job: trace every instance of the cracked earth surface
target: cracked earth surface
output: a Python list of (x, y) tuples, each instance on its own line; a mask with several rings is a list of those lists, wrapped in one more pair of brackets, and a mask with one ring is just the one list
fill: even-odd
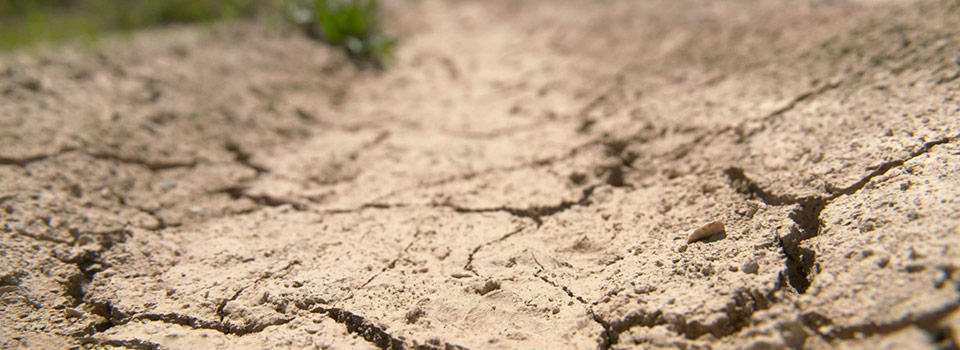
[[(271, 348), (400, 349), (958, 349), (960, 329), (960, 5), (955, 1), (548, 1), (386, 1), (388, 27), (402, 39), (396, 67), (384, 72), (359, 70), (339, 52), (296, 35), (249, 24), (148, 31), (90, 52), (70, 49), (5, 54), (0, 63), (0, 348), (258, 349)], [(718, 220), (725, 232), (700, 242), (686, 243), (690, 232)]]

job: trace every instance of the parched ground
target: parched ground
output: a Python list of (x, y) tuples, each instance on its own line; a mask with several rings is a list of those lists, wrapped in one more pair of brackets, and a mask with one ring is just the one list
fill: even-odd
[[(0, 348), (263, 349), (271, 348), (370, 349), (957, 349), (960, 338), (960, 9), (958, 1), (617, 1), (399, 0), (386, 3), (389, 28), (401, 38), (396, 66), (385, 72), (357, 69), (341, 52), (299, 36), (247, 23), (146, 32), (91, 52), (68, 49), (4, 54), (0, 64)], [(688, 245), (687, 235), (714, 220), (725, 225), (724, 233)]]

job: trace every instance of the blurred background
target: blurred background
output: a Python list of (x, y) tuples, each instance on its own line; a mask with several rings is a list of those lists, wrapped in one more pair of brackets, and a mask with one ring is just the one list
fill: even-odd
[(381, 32), (380, 8), (378, 0), (0, 0), (0, 51), (9, 50), (39, 44), (78, 41), (95, 48), (98, 36), (108, 33), (123, 33), (133, 30), (163, 25), (186, 23), (205, 23), (254, 17), (267, 24), (279, 24), (302, 30), (308, 36), (342, 48), (359, 64), (369, 63), (376, 67), (385, 68), (393, 59), (394, 38)]
[(0, 0), (0, 50), (7, 50), (31, 45), (36, 43), (59, 42), (70, 40), (89, 40), (105, 33), (120, 32), (166, 24), (207, 22), (226, 19), (234, 19), (253, 16), (271, 1), (239, 0)]

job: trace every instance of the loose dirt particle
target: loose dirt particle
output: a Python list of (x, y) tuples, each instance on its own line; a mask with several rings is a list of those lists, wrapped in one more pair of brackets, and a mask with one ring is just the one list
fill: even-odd
[(696, 230), (688, 237), (687, 242), (688, 244), (702, 240), (707, 238), (721, 233), (725, 231), (724, 225), (719, 221), (715, 221)]

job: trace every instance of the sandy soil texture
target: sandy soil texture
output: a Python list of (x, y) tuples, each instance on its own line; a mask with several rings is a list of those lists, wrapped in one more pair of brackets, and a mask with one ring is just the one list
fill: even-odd
[[(358, 69), (340, 52), (297, 35), (248, 23), (144, 32), (92, 52), (72, 49), (4, 54), (0, 65), (0, 348), (228, 349), (958, 349), (960, 327), (960, 1), (697, 0), (610, 1), (400, 0), (385, 3), (388, 27), (401, 38), (396, 67), (384, 72)], [(688, 243), (690, 233), (715, 221), (706, 239)]]

